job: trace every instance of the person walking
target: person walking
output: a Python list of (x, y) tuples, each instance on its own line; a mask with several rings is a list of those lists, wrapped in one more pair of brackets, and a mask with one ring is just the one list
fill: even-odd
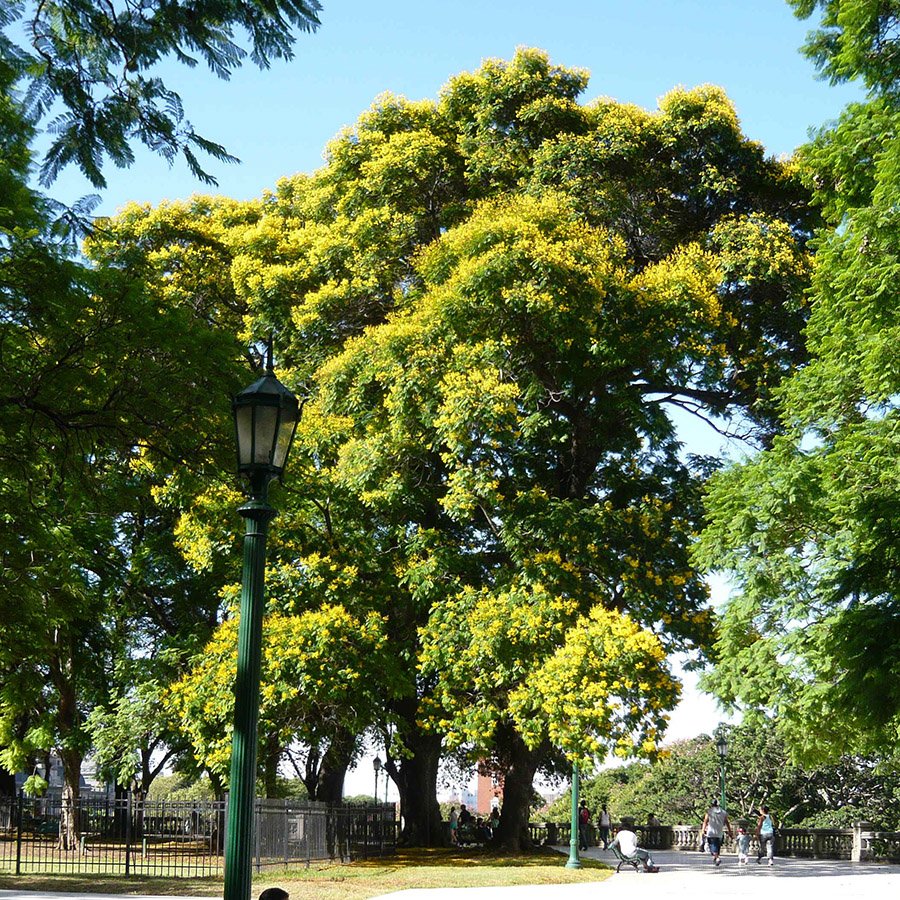
[(582, 800), (580, 805), (578, 818), (580, 849), (585, 852), (588, 848), (589, 833), (591, 814), (585, 800)]
[(727, 832), (728, 838), (732, 836), (731, 825), (726, 810), (721, 807), (717, 799), (713, 799), (704, 819), (701, 830), (705, 833), (707, 846), (712, 857), (713, 865), (718, 867), (721, 862), (720, 856), (723, 837)]
[(748, 861), (750, 838), (742, 824), (738, 828), (735, 844), (738, 866), (746, 866)]
[(611, 823), (610, 815), (605, 804), (604, 804), (601, 809), (598, 819), (599, 837), (603, 842), (603, 849), (608, 851)]
[(767, 855), (769, 867), (774, 866), (775, 836), (775, 823), (767, 805), (761, 806), (756, 829), (756, 835), (759, 847), (757, 861), (758, 865), (760, 863), (763, 855)]

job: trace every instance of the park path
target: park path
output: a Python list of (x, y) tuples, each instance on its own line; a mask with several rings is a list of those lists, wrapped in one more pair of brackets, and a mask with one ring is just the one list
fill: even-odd
[[(723, 856), (721, 866), (714, 867), (709, 856), (690, 852), (655, 852), (652, 857), (661, 870), (655, 874), (636, 873), (629, 867), (601, 883), (457, 889), (414, 889), (383, 895), (376, 900), (524, 900), (673, 900), (724, 900), (748, 898), (755, 900), (898, 900), (900, 896), (900, 866), (838, 861), (779, 859), (773, 868), (756, 864), (754, 857), (746, 867), (737, 868), (734, 855)], [(593, 848), (580, 855), (616, 864), (611, 853)]]

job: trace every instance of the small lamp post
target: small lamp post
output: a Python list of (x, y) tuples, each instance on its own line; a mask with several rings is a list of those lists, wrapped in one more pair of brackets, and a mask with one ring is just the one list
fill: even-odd
[(300, 415), (300, 401), (274, 376), (271, 341), (267, 350), (266, 373), (234, 398), (233, 411), (237, 443), (238, 473), (249, 482), (249, 501), (238, 509), (246, 524), (243, 553), (243, 571), (235, 689), (235, 705), (228, 815), (226, 834), (224, 900), (250, 900), (255, 794), (265, 568), (267, 529), (276, 512), (267, 502), (269, 482), (282, 476)]
[(572, 775), (570, 837), (570, 852), (566, 868), (580, 869), (582, 867), (579, 856), (579, 768), (576, 761), (573, 765)]
[(725, 762), (728, 750), (728, 743), (724, 733), (720, 732), (715, 744), (720, 760), (720, 775), (721, 797), (721, 806), (723, 810), (726, 808), (725, 771)]
[(375, 789), (374, 796), (376, 805), (378, 804), (379, 796), (378, 789), (379, 777), (382, 767), (382, 762), (379, 756), (376, 755), (373, 761), (373, 766), (375, 777)]

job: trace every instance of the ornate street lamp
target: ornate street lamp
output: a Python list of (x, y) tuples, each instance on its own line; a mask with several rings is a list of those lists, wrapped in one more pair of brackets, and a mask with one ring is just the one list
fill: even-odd
[(725, 762), (728, 750), (728, 743), (723, 732), (720, 732), (715, 744), (720, 760), (721, 806), (723, 810), (726, 808), (725, 774)]
[(376, 806), (378, 803), (378, 789), (379, 777), (382, 767), (382, 760), (376, 755), (373, 761), (373, 767), (375, 775), (375, 794), (374, 792)]
[(274, 376), (271, 341), (267, 350), (265, 375), (235, 397), (233, 404), (239, 474), (248, 480), (250, 500), (238, 509), (246, 521), (235, 690), (235, 705), (228, 817), (226, 832), (224, 900), (250, 900), (255, 794), (265, 566), (267, 529), (276, 512), (267, 502), (269, 483), (282, 476), (300, 415), (300, 401)]

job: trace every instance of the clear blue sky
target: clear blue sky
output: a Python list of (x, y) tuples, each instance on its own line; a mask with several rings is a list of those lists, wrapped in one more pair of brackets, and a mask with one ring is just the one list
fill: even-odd
[[(798, 51), (811, 24), (794, 18), (785, 0), (547, 0), (457, 0), (451, 4), (418, 0), (323, 0), (322, 26), (316, 34), (300, 36), (295, 60), (260, 73), (251, 64), (224, 83), (204, 69), (167, 65), (161, 72), (184, 99), (187, 116), (200, 134), (224, 144), (243, 163), (231, 167), (208, 160), (208, 169), (220, 180), (216, 192), (244, 200), (258, 196), (283, 176), (318, 169), (325, 145), (343, 126), (352, 124), (377, 95), (387, 90), (413, 99), (436, 98), (440, 88), (454, 73), (475, 70), (486, 57), (511, 58), (517, 45), (544, 48), (556, 64), (587, 68), (592, 76), (584, 101), (603, 95), (655, 109), (657, 98), (675, 86), (713, 83), (723, 86), (736, 104), (746, 134), (775, 154), (789, 153), (807, 138), (808, 129), (836, 117), (843, 105), (858, 94), (852, 89), (830, 87)], [(156, 202), (211, 191), (193, 179), (181, 161), (170, 170), (165, 162), (142, 151), (130, 170), (106, 169), (109, 185), (98, 213), (110, 213), (129, 200)], [(66, 202), (93, 191), (75, 172), (67, 172), (50, 192)]]

